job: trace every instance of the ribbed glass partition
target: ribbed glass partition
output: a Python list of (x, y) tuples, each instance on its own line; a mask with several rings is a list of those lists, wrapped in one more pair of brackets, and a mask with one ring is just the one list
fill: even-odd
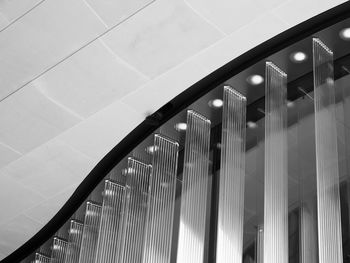
[(206, 198), (208, 185), (209, 157), (210, 131), (211, 122), (205, 117), (190, 109), (187, 113), (187, 129), (185, 145), (184, 162), (184, 167), (182, 183), (181, 205), (180, 218), (179, 240), (177, 256), (177, 262), (189, 262), (198, 263), (203, 262), (204, 254), (205, 231), (206, 209), (207, 202)]
[(120, 252), (122, 237), (124, 226), (124, 217), (126, 206), (126, 190), (125, 186), (120, 185), (109, 180), (106, 180), (103, 195), (103, 200), (100, 223), (96, 257), (95, 263), (107, 263), (114, 262), (120, 256)]
[(339, 263), (343, 262), (342, 249), (341, 223), (339, 185), (339, 171), (338, 162), (337, 139), (335, 108), (335, 103), (333, 53), (320, 39), (314, 37), (313, 42), (314, 89), (315, 111), (315, 125), (316, 147), (317, 183), (317, 194), (319, 249), (319, 262), (322, 263), (330, 262)]
[(150, 190), (148, 204), (148, 210), (146, 219), (145, 234), (145, 238), (143, 258), (143, 263), (170, 263), (171, 248), (173, 228), (173, 222), (175, 199), (175, 192), (179, 144), (172, 140), (161, 135), (157, 134), (154, 137), (154, 149), (152, 163), (152, 174), (150, 180)]
[(244, 211), (245, 151), (246, 105), (246, 98), (229, 86), (224, 86), (223, 103), (222, 131), (221, 148), (221, 164), (219, 196), (218, 225), (217, 250), (217, 262), (223, 263), (230, 262), (240, 262), (243, 255), (243, 233)]
[(38, 263), (50, 263), (50, 259), (51, 261), (50, 257), (45, 256), (39, 253), (36, 253), (35, 256), (35, 261), (33, 262)]
[(81, 244), (83, 232), (83, 227), (84, 227), (83, 223), (81, 223), (75, 220), (71, 220), (70, 222), (69, 235), (68, 241), (67, 250), (64, 263), (73, 263), (78, 262), (79, 258)]
[(51, 259), (50, 263), (64, 263), (66, 253), (67, 249), (67, 241), (64, 240), (56, 237), (53, 240), (53, 245)]
[(81, 246), (79, 259), (79, 263), (94, 263), (95, 259), (97, 244), (98, 240), (99, 228), (101, 216), (101, 212), (102, 208), (101, 205), (88, 201), (86, 205), (86, 209), (85, 216), (83, 232)]
[(265, 178), (264, 187), (265, 185), (264, 199), (264, 262), (277, 263), (288, 263), (288, 184), (287, 149), (287, 76), (284, 72), (271, 62), (266, 62), (266, 84), (265, 107)]
[[(232, 263), (350, 263), (350, 45), (345, 33), (350, 31), (350, 18), (313, 33), (303, 39), (275, 51), (267, 50), (259, 55), (260, 60), (253, 57), (237, 68), (230, 68), (234, 63), (220, 70), (217, 80), (211, 75), (188, 90), (145, 119), (145, 128), (130, 142), (136, 144), (129, 148), (124, 139), (93, 171), (87, 181), (92, 188), (87, 192), (84, 183), (74, 193), (82, 199), (69, 204), (75, 208), (50, 231), (46, 240), (41, 241), (42, 232), (33, 239), (41, 244), (28, 253), (21, 262), (28, 263)], [(13, 260), (4, 263), (17, 263)]]
[(142, 262), (146, 218), (147, 210), (149, 187), (149, 183), (152, 166), (144, 163), (133, 158), (128, 158), (127, 172), (128, 171), (126, 182), (127, 200), (127, 210), (124, 215), (125, 225), (123, 236), (120, 262), (131, 263), (137, 263)]

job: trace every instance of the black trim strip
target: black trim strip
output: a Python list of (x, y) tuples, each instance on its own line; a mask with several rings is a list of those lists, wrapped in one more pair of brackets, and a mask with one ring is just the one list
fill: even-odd
[(228, 79), (267, 57), (319, 31), (345, 19), (350, 17), (350, 2), (346, 2), (342, 4), (316, 16), (278, 35), (241, 55), (196, 83), (180, 94), (149, 117), (139, 125), (104, 157), (93, 169), (83, 181), (65, 204), (49, 222), (36, 234), (32, 238), (3, 260), (0, 263), (12, 263), (19, 262), (27, 257), (57, 232), (70, 218), (100, 182), (104, 179), (108, 172), (124, 158), (148, 136), (168, 120), (179, 112), (183, 110), (195, 101)]

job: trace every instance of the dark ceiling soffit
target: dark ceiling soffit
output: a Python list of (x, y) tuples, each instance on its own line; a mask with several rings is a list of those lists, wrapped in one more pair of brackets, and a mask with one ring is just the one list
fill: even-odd
[(270, 39), (231, 61), (196, 83), (173, 99), (147, 118), (107, 154), (93, 169), (78, 187), (66, 203), (46, 225), (28, 241), (3, 260), (0, 263), (12, 263), (19, 262), (34, 252), (45, 242), (55, 234), (70, 218), (94, 189), (104, 178), (111, 170), (115, 166), (146, 138), (161, 125), (211, 90), (221, 84), (226, 80), (267, 57), (319, 31), (345, 19), (350, 17), (350, 2), (346, 2), (342, 4), (316, 16)]

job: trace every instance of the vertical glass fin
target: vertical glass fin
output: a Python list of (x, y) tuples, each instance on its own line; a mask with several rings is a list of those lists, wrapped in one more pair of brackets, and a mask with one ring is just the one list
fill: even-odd
[(79, 263), (94, 263), (98, 238), (98, 234), (102, 207), (99, 205), (88, 201), (86, 207), (83, 232), (80, 254), (79, 259)]
[(177, 257), (177, 263), (185, 262), (202, 263), (204, 255), (205, 227), (208, 180), (209, 162), (210, 130), (211, 121), (192, 110), (187, 110), (187, 126), (185, 142), (184, 164), (183, 173), (181, 201), (180, 224)]
[(79, 259), (80, 248), (82, 239), (83, 228), (83, 224), (74, 220), (71, 220), (70, 224), (67, 249), (65, 260), (64, 263), (77, 263)]
[(64, 240), (57, 237), (54, 237), (53, 240), (53, 244), (51, 258), (51, 263), (64, 263), (67, 247), (67, 241)]
[(244, 209), (245, 165), (245, 144), (246, 122), (246, 98), (229, 86), (225, 86), (223, 93), (222, 135), (221, 144), (221, 153), (219, 187), (219, 201), (218, 218), (217, 241), (217, 248), (216, 257), (218, 263), (235, 262), (241, 262), (243, 255), (243, 231)]
[(175, 197), (175, 192), (177, 171), (178, 153), (179, 144), (176, 142), (156, 133), (154, 137), (154, 149), (152, 164), (153, 169), (150, 180), (150, 189), (145, 231), (145, 241), (144, 248), (143, 263), (170, 263), (172, 235)]
[(265, 175), (264, 190), (264, 263), (288, 263), (288, 178), (287, 155), (287, 96), (287, 84), (286, 86), (287, 76), (284, 72), (271, 62), (266, 62), (265, 105), (265, 167), (264, 171)]
[(317, 198), (318, 220), (319, 263), (327, 263), (331, 262), (338, 263), (343, 262), (342, 255), (341, 217), (340, 212), (339, 179), (338, 162), (337, 139), (335, 112), (335, 98), (333, 70), (333, 53), (320, 39), (314, 38), (313, 43), (314, 90), (315, 122), (316, 157), (317, 177)]
[(125, 206), (126, 194), (125, 187), (106, 179), (103, 194), (103, 200), (98, 239), (96, 257), (95, 263), (110, 263), (115, 262), (119, 255), (120, 251), (121, 242), (123, 225), (123, 216), (125, 212)]
[(39, 253), (36, 253), (35, 255), (35, 259), (34, 263), (50, 263), (50, 258), (46, 256)]
[(141, 162), (133, 158), (128, 158), (127, 176), (126, 180), (127, 202), (127, 210), (124, 215), (125, 227), (123, 237), (120, 262), (127, 263), (142, 263), (142, 256), (144, 240), (144, 232), (146, 220), (149, 185), (151, 166)]

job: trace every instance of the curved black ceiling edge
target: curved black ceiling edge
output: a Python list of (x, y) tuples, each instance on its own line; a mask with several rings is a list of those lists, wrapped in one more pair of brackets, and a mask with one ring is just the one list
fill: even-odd
[(172, 117), (202, 96), (236, 74), (284, 48), (331, 25), (350, 17), (350, 2), (346, 2), (335, 7), (281, 33), (234, 59), (196, 83), (176, 97), (153, 114), (148, 117), (111, 150), (92, 170), (74, 192), (73, 194), (64, 205), (50, 221), (36, 234), (24, 244), (0, 262), (1, 263), (12, 263), (19, 262), (24, 259), (36, 250), (41, 245), (56, 233), (63, 224), (67, 222), (98, 184), (102, 181), (109, 171), (125, 157), (139, 144), (160, 126)]

